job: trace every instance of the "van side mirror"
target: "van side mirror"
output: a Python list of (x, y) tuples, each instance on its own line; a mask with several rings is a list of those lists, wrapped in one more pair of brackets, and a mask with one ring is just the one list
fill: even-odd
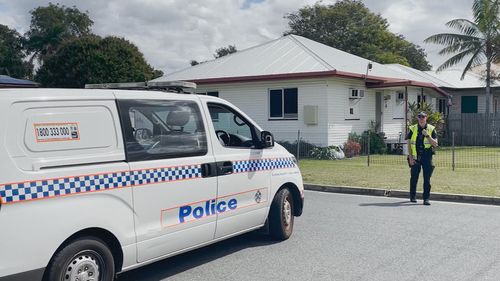
[(267, 131), (263, 131), (261, 132), (261, 136), (262, 146), (263, 148), (274, 147), (274, 139), (273, 134)]

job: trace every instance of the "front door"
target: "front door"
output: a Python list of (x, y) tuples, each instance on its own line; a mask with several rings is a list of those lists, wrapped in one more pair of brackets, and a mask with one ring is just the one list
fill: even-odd
[(138, 100), (134, 99), (120, 100), (119, 104), (123, 128), (126, 140), (127, 159), (130, 166), (130, 179), (133, 186), (134, 216), (137, 241), (137, 261), (141, 262), (211, 241), (214, 236), (217, 216), (210, 214), (210, 207), (206, 207), (216, 196), (217, 186), (216, 177), (203, 172), (202, 167), (215, 161), (212, 150), (208, 144), (206, 131), (207, 125), (202, 116), (198, 99), (193, 95), (173, 100)]

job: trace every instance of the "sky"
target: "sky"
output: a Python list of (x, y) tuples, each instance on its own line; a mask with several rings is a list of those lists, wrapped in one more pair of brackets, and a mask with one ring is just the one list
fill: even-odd
[[(82, 11), (87, 11), (94, 22), (92, 32), (102, 36), (118, 36), (123, 37), (137, 45), (150, 65), (167, 73), (188, 67), (191, 60), (202, 61), (212, 59), (216, 49), (228, 45), (235, 45), (239, 51), (280, 37), (288, 27), (285, 15), (296, 11), (305, 5), (313, 5), (318, 0), (85, 0), (56, 0), (52, 2), (68, 6), (75, 6)], [(427, 60), (436, 68), (447, 58), (437, 54), (441, 46), (426, 44), (422, 40), (433, 34), (452, 31), (445, 26), (446, 21), (456, 18), (472, 19), (472, 0), (364, 0), (365, 5), (372, 11), (381, 15), (388, 20), (390, 31), (403, 35), (410, 41), (424, 48), (428, 55)], [(47, 5), (50, 1), (38, 0), (0, 0), (0, 23), (15, 29), (22, 34), (28, 30), (30, 21), (29, 11), (39, 6)], [(335, 0), (322, 0), (323, 4), (332, 4)]]

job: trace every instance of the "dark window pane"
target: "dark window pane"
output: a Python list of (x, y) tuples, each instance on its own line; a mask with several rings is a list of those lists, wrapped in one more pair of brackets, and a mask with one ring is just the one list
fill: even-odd
[(461, 112), (464, 113), (477, 113), (478, 111), (478, 97), (476, 96), (462, 96), (461, 99)]
[(208, 96), (219, 97), (219, 92), (218, 91), (214, 91), (212, 92), (207, 92), (207, 94)]
[(279, 90), (270, 90), (270, 117), (283, 117), (282, 104), (282, 91), (281, 89)]
[(202, 120), (201, 113), (196, 103), (189, 101), (128, 101), (119, 101), (121, 118), (127, 145), (126, 151), (128, 161), (138, 161), (184, 157), (204, 155), (207, 153), (207, 143), (205, 131)]
[(297, 88), (292, 88), (288, 89), (284, 89), (284, 117), (287, 118), (297, 118), (298, 106), (298, 93)]
[[(228, 147), (241, 147), (250, 148), (254, 146), (253, 135), (253, 127), (240, 115), (228, 107), (218, 104), (209, 103), (208, 107), (217, 136), (222, 145)], [(213, 118), (217, 115), (217, 119)]]

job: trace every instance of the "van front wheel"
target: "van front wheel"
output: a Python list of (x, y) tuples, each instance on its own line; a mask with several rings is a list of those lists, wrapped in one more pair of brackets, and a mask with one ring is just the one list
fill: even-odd
[(287, 188), (283, 188), (276, 194), (271, 205), (269, 216), (269, 229), (271, 236), (279, 240), (284, 240), (288, 239), (291, 235), (293, 231), (294, 218), (293, 209), (293, 198), (291, 192)]
[(54, 256), (49, 265), (46, 280), (65, 281), (110, 281), (114, 280), (115, 274), (115, 268), (113, 255), (106, 244), (99, 239), (86, 237), (75, 240), (63, 248)]

